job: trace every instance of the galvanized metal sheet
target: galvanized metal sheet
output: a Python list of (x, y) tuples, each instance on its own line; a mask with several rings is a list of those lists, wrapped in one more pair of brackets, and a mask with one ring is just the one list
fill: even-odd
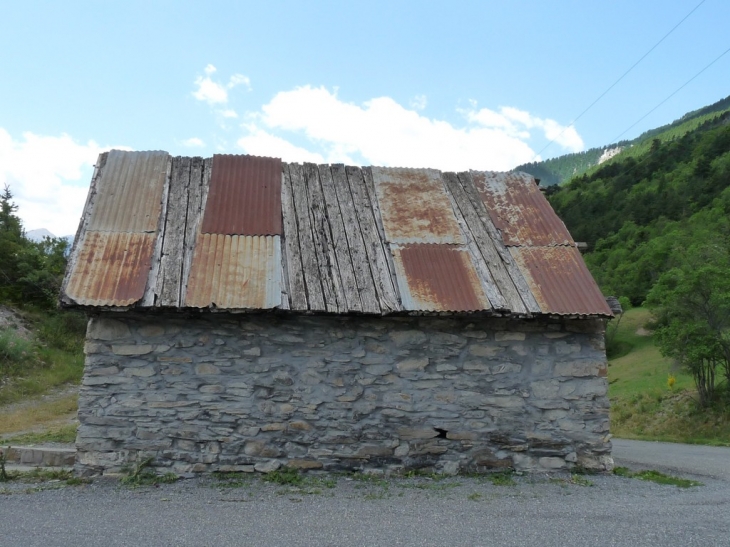
[(529, 246), (574, 245), (573, 240), (564, 224), (555, 213), (531, 176), (524, 173), (504, 173), (471, 171), (471, 173), (476, 187), (496, 228), (500, 230), (505, 246), (524, 245)]
[(554, 246), (552, 247), (511, 247), (509, 251), (517, 264), (543, 313), (567, 315), (597, 315), (610, 317), (613, 315), (605, 299), (586, 266), (577, 248), (570, 246)]
[(372, 172), (387, 242), (404, 244), (411, 243), (430, 243), (461, 244), (465, 242), (452, 208), (451, 203), (445, 192), (440, 172), (432, 169), (414, 169), (373, 167)]
[(112, 232), (156, 232), (162, 205), (163, 191), (167, 175), (169, 155), (164, 151), (136, 152), (113, 150), (108, 153), (106, 162), (101, 173), (88, 229), (93, 231)]
[(212, 234), (199, 234), (197, 241), (187, 287), (185, 306), (203, 308), (213, 307), (223, 309), (269, 309), (281, 305), (282, 274), (280, 236), (247, 236)]
[(490, 306), (468, 252), (455, 246), (435, 244), (411, 244), (393, 250), (397, 279), (404, 309), (411, 311), (466, 311), (489, 310)]
[(140, 300), (144, 293), (151, 263), (156, 234), (146, 233), (116, 233), (87, 231), (84, 238), (66, 289), (66, 296), (81, 305), (96, 306), (129, 306)]
[(214, 155), (209, 191), (202, 224), (201, 232), (234, 235), (282, 235), (281, 180), (282, 174), (281, 159), (243, 155)]

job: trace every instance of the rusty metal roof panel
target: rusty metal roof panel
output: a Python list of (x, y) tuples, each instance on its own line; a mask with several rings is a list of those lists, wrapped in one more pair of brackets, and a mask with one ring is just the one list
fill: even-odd
[(234, 235), (282, 235), (281, 183), (282, 171), (280, 159), (245, 155), (214, 155), (208, 196), (202, 223), (201, 232)]
[(163, 191), (167, 175), (170, 156), (164, 151), (136, 152), (113, 150), (108, 153), (106, 163), (102, 169), (88, 229), (93, 231), (108, 232), (156, 232), (162, 205)]
[(455, 312), (489, 310), (490, 306), (470, 257), (466, 251), (455, 246), (435, 244), (411, 244), (393, 250), (397, 280), (400, 290), (404, 309), (411, 311), (451, 311)]
[(605, 299), (586, 266), (577, 248), (569, 246), (554, 246), (550, 247), (511, 247), (509, 250), (523, 275), (542, 312), (548, 314), (573, 315), (596, 315), (609, 317), (613, 315)]
[(241, 309), (269, 309), (281, 306), (282, 270), (280, 236), (246, 236), (214, 234), (199, 234), (197, 241), (186, 292), (185, 306), (200, 308)]
[(464, 244), (465, 241), (444, 188), (440, 171), (428, 169), (385, 168), (373, 167), (372, 174), (387, 241), (400, 244), (421, 243)]
[(66, 296), (80, 305), (95, 306), (115, 306), (124, 307), (132, 305), (141, 299), (144, 293), (150, 268), (156, 234), (148, 233), (116, 233), (88, 231), (85, 235), (66, 288)]
[(555, 213), (531, 176), (522, 172), (510, 173), (484, 172), (472, 171), (472, 176), (476, 187), (496, 228), (500, 230), (505, 246), (525, 245), (530, 246), (575, 245), (573, 240), (564, 224)]

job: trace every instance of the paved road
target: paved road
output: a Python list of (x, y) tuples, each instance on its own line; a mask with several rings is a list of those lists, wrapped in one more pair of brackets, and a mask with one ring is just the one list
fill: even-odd
[(635, 441), (619, 439), (613, 439), (613, 455), (617, 466), (635, 467), (663, 469), (679, 473), (685, 473), (705, 477), (711, 477), (730, 482), (730, 447), (717, 447), (656, 442)]
[[(484, 479), (454, 477), (435, 482), (421, 478), (362, 482), (339, 477), (335, 488), (313, 483), (303, 490), (266, 483), (258, 479), (245, 480), (242, 484), (225, 486), (208, 478), (133, 490), (108, 480), (96, 480), (92, 485), (69, 487), (55, 483), (42, 485), (47, 491), (25, 492), (30, 485), (0, 485), (0, 511), (0, 545), (20, 545), (24, 547), (171, 546), (285, 546), (289, 547), (372, 546), (515, 546), (538, 545), (544, 547), (593, 546), (729, 547), (730, 539), (730, 486), (726, 480), (706, 478), (703, 486), (684, 489), (610, 475), (590, 477), (591, 486), (582, 485), (569, 475), (518, 476), (515, 486), (497, 486)], [(620, 442), (618, 452), (620, 463), (629, 449)]]

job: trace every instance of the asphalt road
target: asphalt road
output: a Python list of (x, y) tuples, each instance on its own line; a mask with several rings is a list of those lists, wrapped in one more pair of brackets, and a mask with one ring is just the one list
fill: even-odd
[(718, 447), (657, 442), (634, 441), (619, 439), (613, 439), (613, 456), (617, 466), (659, 468), (679, 473), (692, 474), (702, 477), (712, 477), (730, 482), (730, 447)]
[[(0, 546), (46, 547), (149, 546), (475, 546), (674, 546), (730, 547), (730, 481), (708, 475), (700, 479), (705, 485), (685, 489), (610, 475), (587, 477), (591, 485), (581, 484), (587, 478), (552, 474), (517, 477), (515, 486), (495, 485), (485, 479), (457, 477), (435, 481), (422, 478), (360, 481), (338, 477), (333, 489), (324, 484), (311, 484), (303, 489), (275, 485), (253, 478), (228, 487), (209, 478), (183, 481), (169, 485), (131, 489), (109, 480), (98, 480), (89, 485), (72, 487), (46, 482), (40, 491), (25, 491), (38, 485), (11, 483), (0, 488), (0, 512)], [(620, 440), (615, 454), (622, 465), (645, 457), (647, 448)], [(663, 445), (658, 451), (683, 453), (685, 447)], [(708, 463), (692, 469), (692, 477), (706, 473)], [(637, 462), (638, 467), (658, 467)]]

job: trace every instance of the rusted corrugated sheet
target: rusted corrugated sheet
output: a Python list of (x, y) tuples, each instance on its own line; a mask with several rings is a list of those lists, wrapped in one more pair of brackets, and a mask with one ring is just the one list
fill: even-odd
[(80, 305), (99, 306), (129, 306), (141, 299), (144, 293), (151, 263), (156, 234), (92, 232), (88, 231), (85, 236), (66, 289), (66, 295)]
[(413, 244), (394, 249), (394, 259), (403, 305), (406, 310), (415, 311), (473, 311), (490, 309), (488, 301), (483, 292), (477, 273), (467, 252), (452, 246), (435, 244)]
[(107, 232), (153, 232), (157, 230), (164, 187), (167, 174), (169, 155), (164, 151), (141, 152), (132, 152), (113, 150), (109, 153), (97, 186), (97, 194), (90, 220), (89, 230)]
[(237, 235), (282, 235), (281, 186), (281, 159), (243, 155), (214, 155), (209, 191), (201, 229), (202, 233)]
[(531, 176), (524, 173), (500, 173), (471, 171), (473, 180), (485, 204), (494, 225), (501, 231), (504, 244), (508, 246), (523, 245), (531, 246), (574, 245), (573, 240), (564, 224), (558, 217), (542, 194)]
[(372, 172), (387, 242), (404, 244), (409, 243), (430, 243), (463, 244), (464, 240), (450, 202), (445, 192), (440, 172), (429, 169), (382, 168), (373, 166)]
[(517, 264), (543, 313), (575, 315), (601, 315), (611, 317), (612, 313), (605, 299), (586, 266), (577, 248), (569, 246), (553, 246), (551, 247), (511, 247), (509, 251)]
[(215, 307), (221, 309), (269, 309), (279, 306), (281, 302), (281, 255), (280, 238), (276, 236), (245, 236), (213, 234), (200, 234), (197, 241), (187, 287), (185, 305), (198, 308)]

